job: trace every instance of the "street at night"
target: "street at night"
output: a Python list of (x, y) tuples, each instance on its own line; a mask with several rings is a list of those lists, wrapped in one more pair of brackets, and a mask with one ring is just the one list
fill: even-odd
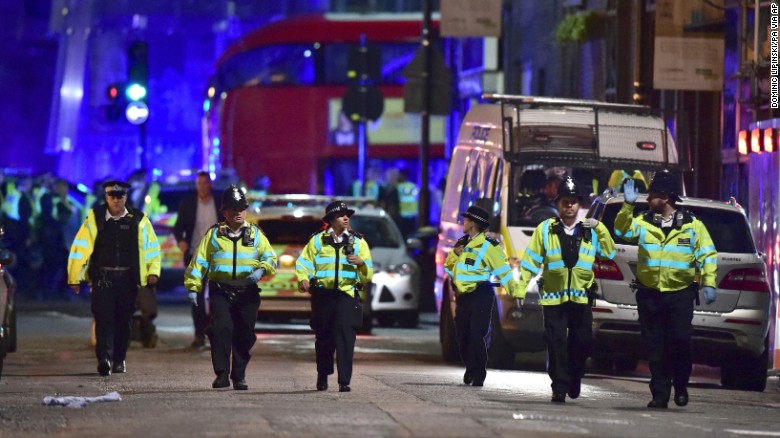
[[(208, 350), (190, 349), (191, 323), (186, 305), (164, 305), (156, 322), (160, 340), (155, 349), (145, 349), (135, 342), (128, 355), (127, 373), (99, 378), (94, 369), (94, 354), (89, 344), (90, 319), (86, 303), (70, 303), (50, 306), (28, 305), (19, 310), (19, 350), (7, 356), (0, 386), (0, 436), (8, 436), (368, 436), (471, 437), (528, 436), (555, 437), (585, 435), (606, 437), (647, 436), (652, 437), (777, 436), (777, 412), (780, 407), (780, 393), (772, 376), (764, 393), (726, 390), (719, 388), (717, 370), (697, 367), (692, 378), (690, 404), (684, 408), (673, 407), (661, 412), (646, 410), (648, 372), (643, 364), (636, 373), (624, 375), (586, 374), (581, 397), (558, 406), (549, 402), (549, 379), (544, 370), (544, 355), (519, 355), (518, 369), (509, 371), (490, 370), (483, 388), (462, 385), (462, 367), (443, 363), (440, 357), (436, 314), (425, 314), (420, 329), (378, 328), (373, 335), (359, 336), (355, 353), (355, 372), (350, 393), (338, 393), (333, 375), (329, 391), (316, 392), (312, 333), (306, 325), (258, 324), (257, 340), (247, 374), (248, 392), (209, 388), (213, 375)], [(117, 390), (122, 401), (89, 404), (82, 409), (43, 405), (44, 396), (99, 396)]]

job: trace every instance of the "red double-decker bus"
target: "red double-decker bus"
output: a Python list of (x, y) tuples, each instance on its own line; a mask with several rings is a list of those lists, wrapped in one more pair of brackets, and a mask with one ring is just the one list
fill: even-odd
[[(369, 44), (378, 47), (380, 55), (380, 77), (375, 81), (384, 97), (384, 112), (378, 120), (367, 124), (369, 166), (375, 175), (390, 167), (406, 167), (414, 181), (417, 169), (418, 147), (420, 139), (420, 116), (403, 112), (403, 70), (412, 59), (419, 45), (422, 15), (401, 14), (325, 14), (313, 16), (302, 16), (277, 21), (247, 34), (227, 49), (217, 62), (204, 105), (204, 150), (211, 170), (233, 168), (241, 179), (249, 183), (263, 176), (270, 178), (270, 191), (275, 193), (348, 194), (357, 173), (357, 130), (341, 111), (341, 101), (350, 83), (347, 75), (349, 51), (359, 44), (363, 34)], [(431, 162), (433, 167), (447, 167), (443, 160), (445, 117), (433, 117), (431, 129)]]

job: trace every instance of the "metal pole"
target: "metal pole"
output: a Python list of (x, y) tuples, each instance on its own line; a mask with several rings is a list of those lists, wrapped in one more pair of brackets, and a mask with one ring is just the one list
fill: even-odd
[(361, 34), (360, 41), (360, 52), (361, 56), (360, 61), (361, 68), (360, 75), (361, 103), (361, 116), (357, 125), (358, 157), (358, 180), (360, 183), (360, 195), (366, 196), (366, 167), (367, 145), (366, 119), (365, 115), (367, 107), (366, 91), (367, 81), (367, 44), (365, 34)]
[(147, 168), (148, 156), (147, 158), (146, 131), (146, 122), (139, 124), (140, 151), (141, 157), (140, 164), (141, 168)]
[(429, 213), (430, 205), (428, 184), (429, 186), (429, 165), (430, 131), (431, 91), (432, 85), (431, 70), (432, 48), (430, 39), (430, 35), (432, 24), (431, 9), (431, 0), (424, 0), (424, 11), (422, 35), (422, 40), (424, 57), (423, 86), (423, 110), (421, 114), (421, 140), (419, 153), (420, 173), (418, 215), (418, 227), (424, 227), (429, 225)]

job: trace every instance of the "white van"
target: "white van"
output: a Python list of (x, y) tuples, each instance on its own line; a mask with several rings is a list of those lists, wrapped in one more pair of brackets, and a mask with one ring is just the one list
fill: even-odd
[[(459, 360), (454, 331), (455, 299), (449, 278), (443, 268), (443, 262), (454, 244), (461, 235), (460, 214), (472, 205), (479, 205), (492, 213), (494, 221), (490, 229), (502, 242), (509, 257), (521, 258), (536, 226), (544, 220), (557, 215), (553, 202), (558, 179), (567, 174), (588, 187), (591, 197), (609, 187), (619, 184), (625, 176), (648, 179), (652, 172), (664, 169), (680, 172), (689, 168), (688, 150), (675, 143), (673, 132), (682, 129), (675, 116), (646, 107), (589, 101), (525, 96), (483, 95), (488, 103), (475, 105), (465, 116), (451, 160), (442, 208), (440, 236), (436, 256), (436, 280), (434, 290), (440, 318), (440, 339), (443, 357), (450, 361)], [(544, 351), (542, 313), (533, 282), (522, 309), (513, 308), (514, 300), (495, 282), (498, 299), (493, 314), (489, 365), (497, 369), (514, 366), (515, 352)], [(581, 212), (584, 217), (588, 206), (584, 205)]]

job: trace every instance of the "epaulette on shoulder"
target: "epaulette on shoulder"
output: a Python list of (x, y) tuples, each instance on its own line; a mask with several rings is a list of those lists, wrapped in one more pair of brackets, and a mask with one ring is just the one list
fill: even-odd
[(500, 243), (497, 239), (491, 236), (487, 236), (486, 234), (485, 239), (485, 240), (489, 242), (494, 246), (498, 246)]
[(264, 236), (266, 236), (265, 232), (263, 230), (259, 225), (255, 224), (250, 224), (255, 227), (256, 227), (259, 232)]
[(349, 233), (356, 237), (361, 238), (359, 239), (364, 239), (364, 235), (358, 232), (353, 229), (349, 229)]
[(325, 230), (323, 229), (319, 229), (321, 230), (318, 230), (311, 235), (310, 235), (309, 239), (313, 238), (319, 234), (323, 233)]

